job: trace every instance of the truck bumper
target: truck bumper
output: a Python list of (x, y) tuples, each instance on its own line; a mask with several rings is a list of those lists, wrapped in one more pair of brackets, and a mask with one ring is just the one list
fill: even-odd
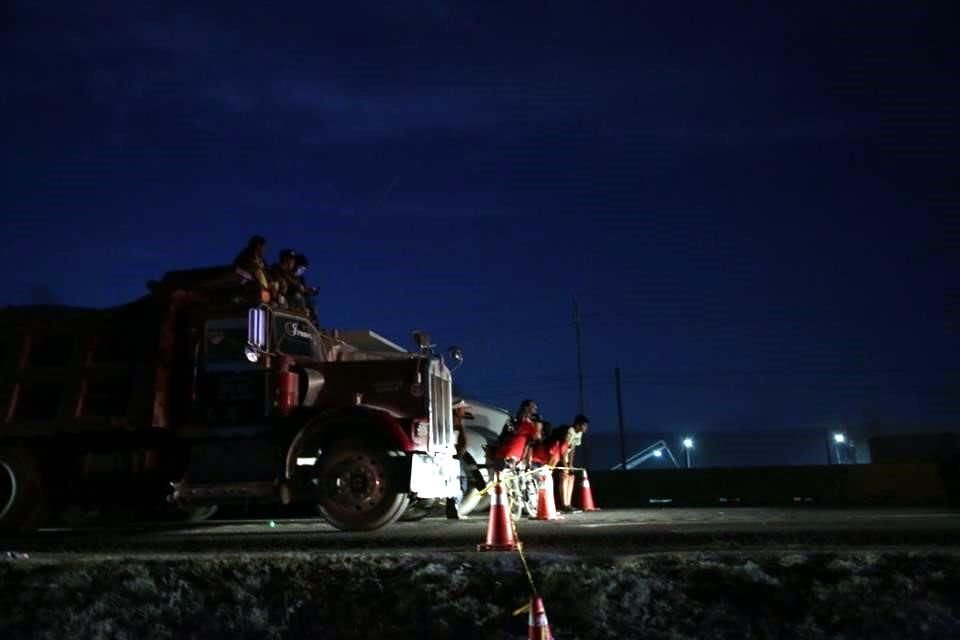
[(414, 452), (410, 456), (410, 491), (420, 498), (441, 498), (454, 497), (460, 495), (460, 461), (448, 455), (435, 455)]

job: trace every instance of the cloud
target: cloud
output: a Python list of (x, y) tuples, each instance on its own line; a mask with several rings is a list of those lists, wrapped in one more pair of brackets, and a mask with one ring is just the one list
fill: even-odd
[[(242, 147), (249, 153), (327, 154), (325, 172), (332, 158), (365, 149), (408, 147), (411, 155), (469, 161), (472, 155), (511, 174), (531, 169), (550, 150), (553, 162), (588, 163), (590, 155), (653, 143), (668, 153), (688, 154), (704, 148), (827, 141), (868, 135), (874, 123), (837, 115), (814, 115), (817, 106), (781, 105), (774, 94), (781, 89), (774, 73), (760, 78), (737, 70), (738, 60), (721, 57), (706, 62), (693, 55), (590, 47), (590, 40), (556, 48), (543, 45), (543, 33), (524, 36), (523, 29), (511, 28), (501, 39), (482, 30), (493, 23), (489, 12), (464, 10), (452, 3), (427, 1), (373, 8), (340, 9), (325, 22), (290, 9), (300, 20), (275, 21), (239, 11), (220, 16), (138, 3), (98, 3), (89, 7), (20, 4), (12, 57), (25, 62), (9, 81), (5, 98), (17, 104), (19, 117), (46, 138), (54, 150), (77, 148), (133, 153), (156, 141), (202, 156)], [(15, 133), (20, 144), (36, 148), (35, 134)]]

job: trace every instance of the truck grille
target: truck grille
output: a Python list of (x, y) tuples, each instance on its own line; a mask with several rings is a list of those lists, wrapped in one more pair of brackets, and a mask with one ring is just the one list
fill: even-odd
[(454, 438), (452, 420), (452, 399), (450, 374), (442, 363), (435, 361), (431, 363), (430, 374), (430, 450), (437, 450), (454, 446)]

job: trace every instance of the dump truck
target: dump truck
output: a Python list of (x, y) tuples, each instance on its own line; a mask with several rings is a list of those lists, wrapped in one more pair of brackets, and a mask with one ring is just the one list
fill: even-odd
[[(0, 309), (0, 530), (32, 531), (60, 513), (95, 513), (106, 507), (140, 513), (155, 506), (172, 505), (195, 520), (205, 518), (219, 505), (234, 503), (313, 503), (326, 520), (341, 530), (374, 530), (396, 521), (414, 500), (448, 498), (460, 492), (453, 428), (450, 368), (419, 331), (417, 349), (409, 352), (372, 331), (346, 332), (319, 329), (307, 314), (266, 303), (249, 281), (229, 266), (170, 272), (148, 284), (148, 293), (133, 302), (104, 310), (43, 305)], [(450, 357), (463, 358), (454, 347)]]

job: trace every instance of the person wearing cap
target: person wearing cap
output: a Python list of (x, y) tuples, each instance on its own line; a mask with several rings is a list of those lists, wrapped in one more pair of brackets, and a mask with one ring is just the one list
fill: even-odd
[(467, 443), (463, 423), (464, 418), (470, 406), (466, 401), (461, 398), (455, 400), (452, 407), (453, 413), (453, 427), (456, 437), (455, 447), (457, 457), (460, 463), (460, 492), (458, 496), (446, 500), (446, 515), (448, 519), (469, 519), (460, 513), (461, 502), (469, 488), (469, 478), (465, 458)]
[(294, 275), (296, 257), (297, 253), (290, 249), (284, 249), (279, 254), (279, 260), (271, 268), (271, 276), (276, 283), (277, 291), (279, 295), (278, 302), (281, 306), (287, 306), (294, 307), (299, 306), (296, 302), (301, 285)]

